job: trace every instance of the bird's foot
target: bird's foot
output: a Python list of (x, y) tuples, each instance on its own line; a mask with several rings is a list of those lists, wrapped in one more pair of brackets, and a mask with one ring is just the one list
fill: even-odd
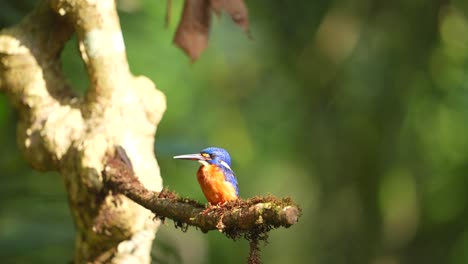
[(228, 202), (226, 201), (219, 203), (215, 205), (214, 206), (214, 207), (219, 208), (221, 208), (225, 206)]
[(209, 206), (203, 210), (200, 214), (202, 215), (206, 215), (212, 208), (213, 207)]
[(201, 212), (202, 215), (206, 215), (209, 211), (219, 209), (225, 206), (228, 202), (226, 201), (224, 202), (223, 202), (216, 204), (211, 204)]

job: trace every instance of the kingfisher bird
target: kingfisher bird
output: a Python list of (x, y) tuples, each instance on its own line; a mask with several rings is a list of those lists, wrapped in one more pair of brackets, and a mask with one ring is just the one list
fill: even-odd
[(197, 160), (201, 165), (197, 173), (197, 179), (206, 198), (211, 205), (222, 205), (229, 201), (238, 199), (239, 192), (237, 180), (231, 168), (231, 159), (229, 154), (225, 149), (214, 147), (204, 148), (200, 153), (174, 156), (174, 159)]

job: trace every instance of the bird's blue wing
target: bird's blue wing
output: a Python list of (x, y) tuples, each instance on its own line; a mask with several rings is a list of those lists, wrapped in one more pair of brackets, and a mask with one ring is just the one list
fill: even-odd
[(225, 180), (231, 183), (234, 187), (236, 191), (236, 195), (239, 195), (238, 184), (237, 180), (232, 170), (231, 170), (224, 168), (223, 167), (224, 177), (225, 175)]

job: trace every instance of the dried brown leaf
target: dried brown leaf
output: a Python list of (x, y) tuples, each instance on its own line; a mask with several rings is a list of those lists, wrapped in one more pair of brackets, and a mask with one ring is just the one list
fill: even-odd
[(173, 42), (182, 49), (190, 57), (192, 61), (196, 60), (207, 46), (211, 19), (209, 0), (185, 0), (182, 17), (180, 22)]
[(218, 15), (223, 11), (229, 14), (234, 22), (244, 30), (250, 38), (248, 11), (246, 6), (243, 0), (185, 0), (182, 17), (180, 22), (173, 42), (182, 49), (190, 57), (192, 61), (196, 60), (207, 46), (211, 21), (211, 10)]

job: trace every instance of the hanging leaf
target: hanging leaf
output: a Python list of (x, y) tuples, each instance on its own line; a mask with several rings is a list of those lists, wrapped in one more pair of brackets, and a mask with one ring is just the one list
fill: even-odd
[(179, 47), (190, 57), (192, 61), (195, 61), (207, 47), (208, 43), (209, 32), (211, 24), (211, 9), (218, 15), (223, 11), (229, 14), (235, 23), (242, 28), (250, 37), (249, 28), (248, 10), (243, 0), (185, 0), (182, 16), (177, 29), (174, 39), (174, 43)]
[(207, 46), (211, 18), (209, 0), (185, 0), (182, 17), (175, 35), (174, 42), (178, 46), (190, 57), (192, 61), (196, 60)]

